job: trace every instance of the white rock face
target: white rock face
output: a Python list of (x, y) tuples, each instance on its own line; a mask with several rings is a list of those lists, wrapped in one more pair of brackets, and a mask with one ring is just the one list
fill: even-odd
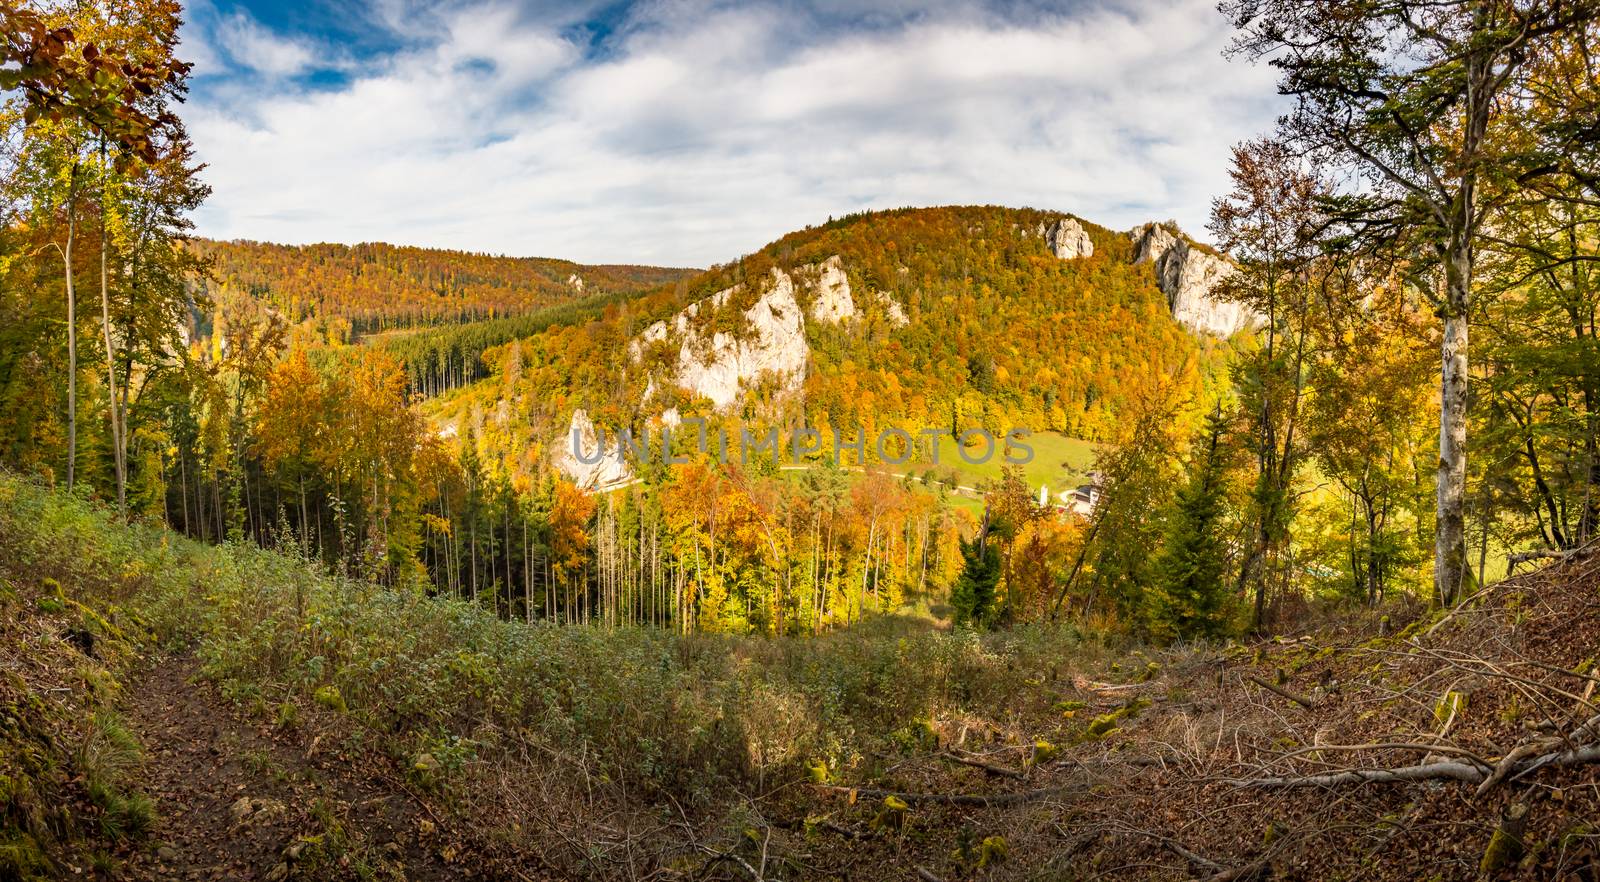
[(1045, 239), (1047, 246), (1058, 259), (1072, 259), (1091, 256), (1094, 250), (1092, 242), (1088, 234), (1077, 220), (1069, 217), (1063, 217), (1050, 224), (1041, 224), (1039, 232)]
[[(812, 320), (834, 324), (856, 317), (856, 310), (848, 280), (839, 256), (835, 255), (815, 266), (817, 276), (814, 288), (815, 295), (809, 312)], [(814, 267), (806, 267), (807, 275)]]
[(567, 434), (559, 440), (553, 458), (554, 464), (578, 486), (588, 490), (603, 489), (631, 481), (634, 476), (619, 439), (615, 434), (608, 434), (604, 440), (603, 454), (594, 424), (584, 409), (579, 409), (574, 412)]
[(904, 327), (909, 324), (909, 320), (902, 308), (889, 294), (883, 292), (881, 296), (886, 315), (890, 323), (895, 327)]
[(583, 279), (575, 273), (569, 275), (566, 283), (580, 293), (584, 290), (585, 284)]
[[(744, 390), (767, 378), (775, 380), (782, 395), (799, 393), (811, 353), (805, 334), (805, 317), (795, 293), (802, 287), (813, 294), (809, 313), (813, 321), (835, 324), (851, 320), (859, 316), (841, 259), (836, 255), (822, 262), (797, 268), (793, 275), (775, 268), (759, 299), (744, 314), (739, 335), (715, 331), (709, 339), (693, 324), (703, 308), (716, 311), (744, 286), (735, 286), (688, 305), (673, 318), (652, 324), (628, 345), (631, 359), (638, 361), (648, 346), (672, 339), (680, 340), (670, 382), (710, 401), (721, 411), (736, 406)], [(656, 377), (647, 379), (646, 402), (656, 393)], [(891, 301), (891, 317), (898, 314), (902, 323), (905, 317)], [(679, 415), (673, 410), (670, 424), (676, 424)]]
[(772, 285), (753, 306), (744, 312), (746, 331), (737, 338), (726, 332), (715, 332), (708, 342), (696, 333), (686, 334), (680, 347), (677, 363), (677, 384), (711, 400), (718, 410), (728, 409), (738, 401), (741, 387), (771, 373), (784, 390), (798, 390), (810, 355), (800, 308), (794, 296), (793, 279), (786, 273), (774, 269)]
[(1256, 323), (1259, 319), (1242, 304), (1221, 300), (1211, 294), (1217, 284), (1237, 270), (1226, 260), (1201, 250), (1160, 224), (1151, 223), (1131, 231), (1130, 236), (1136, 242), (1135, 263), (1154, 263), (1158, 286), (1167, 297), (1174, 318), (1193, 331), (1227, 337)]

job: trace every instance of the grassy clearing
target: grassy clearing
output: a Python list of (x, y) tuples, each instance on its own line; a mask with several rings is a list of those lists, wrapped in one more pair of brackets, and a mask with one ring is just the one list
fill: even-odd
[[(1034, 493), (1040, 485), (1048, 486), (1051, 498), (1087, 482), (1099, 444), (1053, 432), (1030, 435), (1026, 440), (1033, 451), (1033, 458), (1021, 467), (1025, 482)], [(952, 439), (944, 438), (941, 443), (941, 453), (937, 464), (928, 456), (919, 456), (902, 465), (877, 465), (872, 468), (911, 478), (911, 487), (918, 492), (939, 493), (942, 486), (978, 488), (1000, 481), (1007, 463), (1000, 448), (986, 461), (975, 465), (964, 461)], [(977, 514), (983, 511), (983, 500), (970, 491), (952, 492), (946, 490), (944, 494), (952, 506)], [(861, 471), (846, 470), (846, 480), (852, 483), (860, 479)], [(797, 481), (804, 469), (789, 469), (781, 473)], [(979, 447), (968, 451), (969, 456), (979, 457), (983, 450)]]
[[(1024, 478), (1031, 488), (1047, 484), (1052, 495), (1085, 482), (1097, 449), (1095, 443), (1052, 432), (1030, 435), (1025, 441), (1033, 450), (1033, 460), (1021, 466)], [(1000, 480), (1006, 462), (1000, 450), (986, 462), (976, 465), (968, 464), (950, 443), (945, 445), (938, 471), (953, 468), (960, 476), (962, 485), (977, 486), (982, 482)], [(968, 451), (969, 455), (978, 456), (982, 451), (981, 447)], [(931, 463), (919, 463), (920, 469), (935, 468)]]

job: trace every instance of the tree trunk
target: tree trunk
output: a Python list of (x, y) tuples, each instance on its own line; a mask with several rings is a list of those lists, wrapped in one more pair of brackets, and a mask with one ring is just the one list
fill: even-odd
[(76, 433), (76, 375), (77, 365), (75, 295), (72, 259), (76, 228), (75, 198), (77, 165), (73, 164), (67, 202), (68, 228), (63, 257), (67, 305), (68, 369), (67, 377), (68, 389), (68, 424), (67, 487), (69, 492), (75, 485)]
[(1466, 309), (1469, 259), (1461, 254), (1452, 255), (1449, 301), (1441, 347), (1441, 388), (1440, 455), (1436, 476), (1437, 508), (1435, 577), (1437, 598), (1442, 605), (1452, 605), (1460, 599), (1467, 570), (1467, 546), (1465, 532), (1465, 497), (1468, 379), (1468, 318)]
[(126, 449), (115, 365), (116, 352), (112, 336), (109, 308), (108, 248), (106, 219), (108, 204), (104, 175), (105, 148), (101, 143), (102, 171), (100, 225), (100, 296), (102, 312), (102, 325), (108, 381), (107, 394), (112, 437), (119, 514), (126, 518)]

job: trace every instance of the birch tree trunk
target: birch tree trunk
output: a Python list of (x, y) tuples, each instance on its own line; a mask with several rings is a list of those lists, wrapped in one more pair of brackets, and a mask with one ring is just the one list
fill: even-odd
[(67, 307), (68, 365), (67, 379), (68, 389), (68, 424), (67, 487), (70, 492), (75, 482), (76, 439), (77, 422), (76, 417), (76, 379), (77, 363), (75, 297), (73, 266), (73, 251), (76, 229), (76, 183), (77, 166), (75, 162), (72, 168), (67, 200), (68, 230), (63, 254)]
[[(108, 202), (104, 178), (102, 176), (101, 191), (100, 246), (100, 297), (102, 312), (102, 325), (108, 382), (107, 395), (112, 436), (119, 513), (126, 518), (126, 450), (116, 374), (115, 363), (116, 352), (112, 335), (109, 308), (108, 250), (106, 217)], [(101, 148), (102, 166), (104, 163), (104, 144)]]

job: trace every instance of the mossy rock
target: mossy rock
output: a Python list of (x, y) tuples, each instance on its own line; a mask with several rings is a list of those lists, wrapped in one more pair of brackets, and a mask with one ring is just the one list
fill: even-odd
[(348, 713), (348, 707), (344, 698), (337, 686), (330, 684), (316, 689), (313, 697), (317, 704), (339, 713)]
[(909, 806), (903, 799), (893, 795), (885, 797), (878, 812), (869, 823), (869, 828), (875, 830), (901, 830), (904, 826)]
[(0, 879), (35, 880), (55, 878), (56, 874), (41, 845), (32, 836), (17, 830), (0, 831)]
[(895, 731), (890, 736), (892, 741), (903, 750), (914, 750), (919, 748), (936, 749), (939, 741), (938, 733), (930, 721), (923, 719), (919, 719)]
[(1101, 739), (1107, 736), (1117, 728), (1120, 717), (1118, 713), (1111, 713), (1096, 717), (1086, 728), (1084, 732), (1085, 736), (1090, 739)]
[(1123, 720), (1134, 718), (1151, 704), (1151, 699), (1139, 697), (1131, 700), (1115, 711), (1096, 717), (1084, 730), (1084, 740), (1101, 740), (1117, 729)]
[(1008, 843), (1001, 835), (987, 836), (979, 846), (978, 853), (977, 867), (981, 869), (1004, 862), (1008, 855)]

